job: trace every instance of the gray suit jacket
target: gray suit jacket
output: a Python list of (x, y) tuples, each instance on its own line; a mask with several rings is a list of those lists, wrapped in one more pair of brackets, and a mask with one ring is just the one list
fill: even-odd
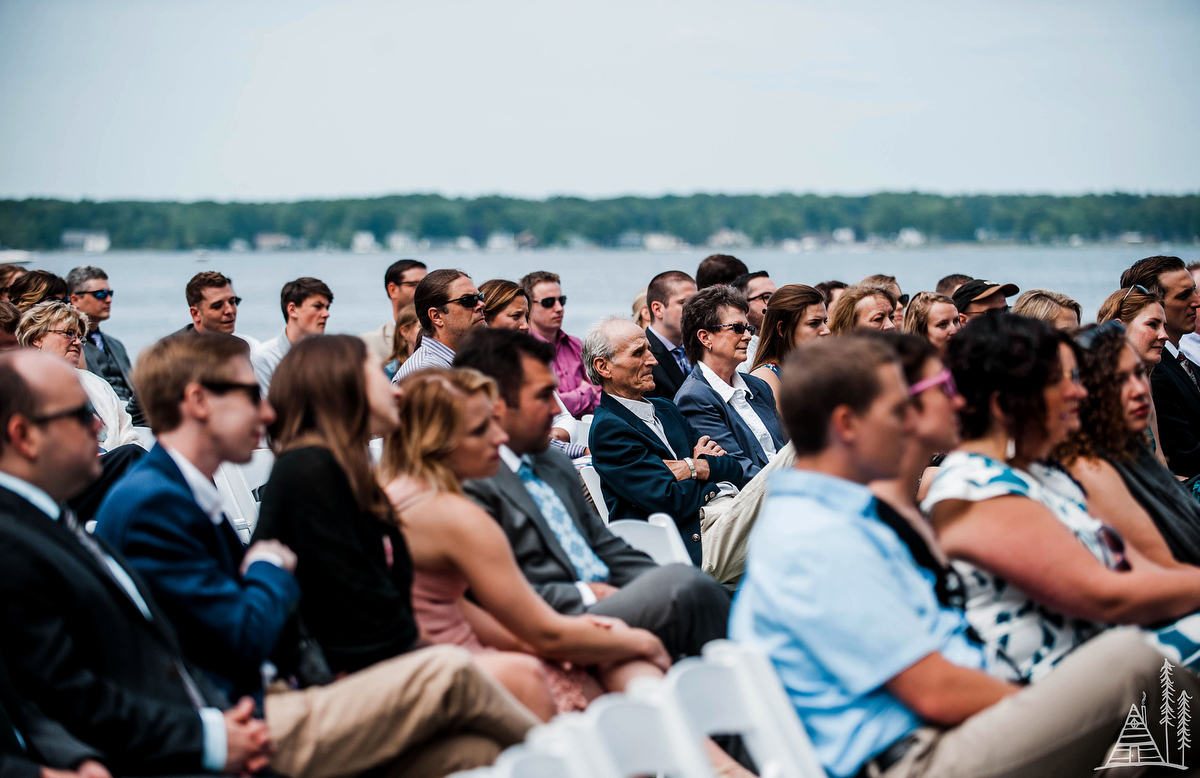
[[(581, 596), (575, 584), (579, 579), (574, 567), (519, 477), (502, 463), (499, 472), (491, 478), (465, 482), (464, 489), (467, 495), (498, 521), (506, 532), (518, 563), (526, 577), (543, 598), (557, 611), (572, 615), (582, 613), (584, 608)], [(565, 505), (575, 524), (592, 549), (609, 566), (610, 574), (607, 583), (617, 587), (624, 586), (642, 573), (658, 567), (649, 556), (636, 550), (612, 534), (583, 496), (580, 479), (570, 459), (552, 447), (532, 457), (534, 473), (553, 488)]]
[[(102, 332), (101, 334), (108, 354), (112, 357), (120, 369), (128, 384), (132, 389), (132, 383), (129, 378), (129, 373), (131, 369), (131, 363), (124, 346), (118, 339)], [(102, 352), (89, 340), (84, 341), (84, 352), (87, 368), (91, 372), (103, 376), (100, 362), (104, 357)]]

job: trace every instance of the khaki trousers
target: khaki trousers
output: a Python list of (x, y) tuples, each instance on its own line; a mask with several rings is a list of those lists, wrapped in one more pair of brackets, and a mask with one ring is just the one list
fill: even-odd
[(328, 686), (267, 694), (265, 701), (265, 718), (277, 750), (271, 767), (289, 778), (338, 778), (355, 775), (375, 767), (383, 767), (387, 778), (438, 778), (455, 771), (490, 764), (503, 748), (523, 740), (527, 731), (540, 722), (507, 691), (477, 668), (467, 650), (452, 646), (436, 646), (409, 652), (347, 676)]
[[(885, 778), (969, 778), (1098, 776), (1102, 778), (1130, 778), (1147, 768), (1124, 767), (1096, 773), (1119, 736), (1132, 704), (1140, 705), (1145, 691), (1149, 728), (1161, 748), (1164, 731), (1158, 724), (1161, 701), (1159, 675), (1165, 658), (1144, 642), (1140, 629), (1118, 628), (1109, 630), (1075, 650), (1041, 681), (973, 716), (955, 728), (941, 731), (929, 727), (918, 731), (918, 741), (903, 758), (884, 773)], [(1185, 688), (1190, 696), (1200, 695), (1200, 679), (1186, 668), (1174, 666), (1175, 698)], [(1173, 776), (1193, 773), (1190, 763), (1188, 772), (1156, 767)], [(1177, 761), (1176, 742), (1170, 742), (1170, 760)]]

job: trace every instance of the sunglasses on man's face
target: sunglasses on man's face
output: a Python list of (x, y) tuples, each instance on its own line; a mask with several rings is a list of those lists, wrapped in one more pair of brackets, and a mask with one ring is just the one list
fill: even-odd
[(567, 300), (567, 296), (563, 295), (558, 297), (547, 297), (532, 302), (546, 309), (552, 309), (555, 305), (556, 302), (564, 306), (565, 307)]
[(475, 309), (478, 305), (486, 302), (485, 296), (480, 293), (463, 295), (462, 297), (446, 301), (443, 305), (448, 305), (452, 303), (456, 303), (467, 309)]
[(92, 291), (82, 292), (81, 295), (89, 295), (101, 302), (110, 299), (114, 296), (114, 291), (111, 289), (101, 289)]
[(748, 332), (753, 336), (756, 332), (756, 328), (752, 325), (738, 322), (722, 324), (712, 327), (716, 330), (727, 328), (732, 330), (736, 335), (740, 336)]
[(95, 416), (95, 411), (90, 401), (76, 407), (49, 414), (45, 414), (29, 417), (32, 423), (40, 425), (63, 418), (73, 419), (83, 426), (90, 428)]
[(200, 385), (209, 390), (217, 394), (225, 394), (232, 391), (243, 391), (246, 393), (253, 405), (257, 406), (261, 404), (261, 389), (259, 383), (218, 382), (216, 381), (200, 381)]

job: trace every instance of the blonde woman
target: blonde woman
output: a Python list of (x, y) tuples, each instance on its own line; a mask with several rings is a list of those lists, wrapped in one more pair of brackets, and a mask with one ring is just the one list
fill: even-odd
[(840, 296), (830, 312), (829, 328), (833, 335), (849, 334), (859, 327), (884, 331), (895, 329), (894, 316), (897, 303), (897, 299), (889, 289), (871, 286), (858, 285), (846, 289)]
[(16, 335), (20, 345), (56, 355), (77, 369), (76, 374), (103, 426), (98, 436), (102, 449), (107, 451), (128, 444), (143, 445), (124, 404), (104, 379), (88, 371), (78, 368), (83, 345), (89, 325), (87, 316), (69, 304), (52, 300), (37, 304), (26, 311), (19, 322)]
[(1041, 320), (1051, 324), (1055, 329), (1068, 331), (1080, 327), (1082, 309), (1080, 304), (1066, 295), (1046, 289), (1030, 289), (1021, 294), (1012, 308), (1011, 313)]

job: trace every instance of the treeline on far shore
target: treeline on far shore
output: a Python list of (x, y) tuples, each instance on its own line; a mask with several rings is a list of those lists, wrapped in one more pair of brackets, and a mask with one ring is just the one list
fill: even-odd
[(414, 240), (421, 245), (460, 242), (497, 246), (641, 246), (644, 238), (690, 245), (776, 244), (789, 240), (857, 240), (980, 241), (1036, 242), (1130, 240), (1190, 242), (1200, 239), (1200, 194), (1177, 196), (1114, 194), (1076, 196), (1000, 195), (950, 196), (916, 193), (882, 193), (858, 197), (781, 194), (768, 196), (707, 195), (589, 199), (569, 197), (529, 200), (495, 196), (468, 199), (416, 194), (374, 198), (265, 203), (77, 201), (46, 199), (0, 200), (0, 244), (10, 248), (40, 250), (60, 248), (65, 231), (106, 232), (113, 248), (170, 250), (262, 245), (261, 235), (286, 236), (286, 246), (344, 248), (367, 238), (396, 248)]

